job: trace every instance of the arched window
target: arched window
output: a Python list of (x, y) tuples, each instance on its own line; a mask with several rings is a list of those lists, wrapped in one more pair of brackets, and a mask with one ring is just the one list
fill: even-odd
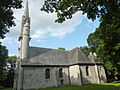
[(90, 67), (86, 66), (86, 76), (89, 76), (89, 68)]
[(59, 70), (59, 77), (62, 78), (63, 76), (63, 69), (61, 67)]
[(45, 74), (46, 78), (45, 76), (46, 79), (50, 79), (50, 69), (46, 69)]
[(100, 69), (99, 68), (100, 72), (102, 69), (103, 68), (99, 67)]

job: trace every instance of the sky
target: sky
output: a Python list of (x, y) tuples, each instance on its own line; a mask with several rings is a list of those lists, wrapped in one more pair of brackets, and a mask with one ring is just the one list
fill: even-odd
[[(55, 23), (56, 18), (57, 18), (55, 13), (47, 13), (43, 11), (40, 11), (40, 9), (44, 3), (44, 0), (28, 0), (29, 4), (29, 10), (31, 19), (30, 34), (31, 38), (32, 38), (30, 42), (30, 46), (42, 47), (46, 48), (50, 48), (57, 49), (58, 47), (62, 47), (66, 49), (66, 50), (70, 50), (76, 47), (85, 46), (87, 46), (87, 38), (89, 34), (95, 31), (95, 30), (99, 25), (99, 21), (98, 19), (94, 21), (94, 22), (88, 19), (87, 18), (86, 14), (84, 15), (83, 16), (81, 12), (76, 12), (78, 13), (74, 14), (72, 19), (67, 20), (61, 24), (59, 23)], [(14, 10), (15, 21), (16, 25), (15, 27), (10, 28), (10, 31), (7, 35), (6, 33), (6, 38), (2, 40), (0, 40), (2, 43), (2, 45), (5, 45), (9, 51), (9, 55), (11, 56), (14, 55), (18, 55), (18, 49), (19, 45), (18, 38), (20, 34), (21, 22), (24, 11), (24, 8), (26, 5), (26, 0), (24, 0), (23, 5), (23, 6), (25, 6), (21, 9)]]

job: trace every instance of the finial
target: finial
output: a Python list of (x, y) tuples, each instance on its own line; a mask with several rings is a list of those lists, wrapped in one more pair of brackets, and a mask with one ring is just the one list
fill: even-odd
[(89, 55), (92, 55), (92, 52), (90, 52)]
[(27, 0), (26, 5), (25, 11), (24, 12), (24, 16), (29, 16), (29, 9), (28, 4), (28, 0)]
[(28, 8), (28, 0), (27, 0), (26, 4), (26, 8)]
[(93, 55), (96, 57), (97, 57), (97, 55), (94, 51)]

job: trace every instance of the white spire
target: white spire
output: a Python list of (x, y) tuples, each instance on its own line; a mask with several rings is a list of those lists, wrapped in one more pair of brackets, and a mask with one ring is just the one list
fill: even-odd
[(20, 41), (21, 43), (20, 56), (23, 60), (28, 58), (29, 55), (28, 54), (29, 45), (30, 37), (30, 20), (29, 13), (28, 2), (27, 0), (26, 6), (23, 17), (22, 18), (22, 24), (21, 33), (22, 37)]
[(23, 17), (23, 22), (25, 26), (26, 23), (30, 24), (30, 20), (29, 13), (28, 0), (27, 0), (26, 5), (26, 6)]
[(28, 0), (27, 0), (26, 7), (24, 13), (25, 18), (26, 17), (29, 17), (29, 9), (28, 4)]

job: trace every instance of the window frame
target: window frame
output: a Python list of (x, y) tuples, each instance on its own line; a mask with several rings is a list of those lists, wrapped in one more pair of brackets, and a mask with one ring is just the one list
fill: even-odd
[(86, 66), (86, 76), (89, 76), (90, 75), (89, 70), (89, 66)]
[(50, 69), (48, 67), (45, 71), (45, 79), (50, 79)]
[(63, 78), (63, 69), (61, 68), (59, 68), (59, 78)]

